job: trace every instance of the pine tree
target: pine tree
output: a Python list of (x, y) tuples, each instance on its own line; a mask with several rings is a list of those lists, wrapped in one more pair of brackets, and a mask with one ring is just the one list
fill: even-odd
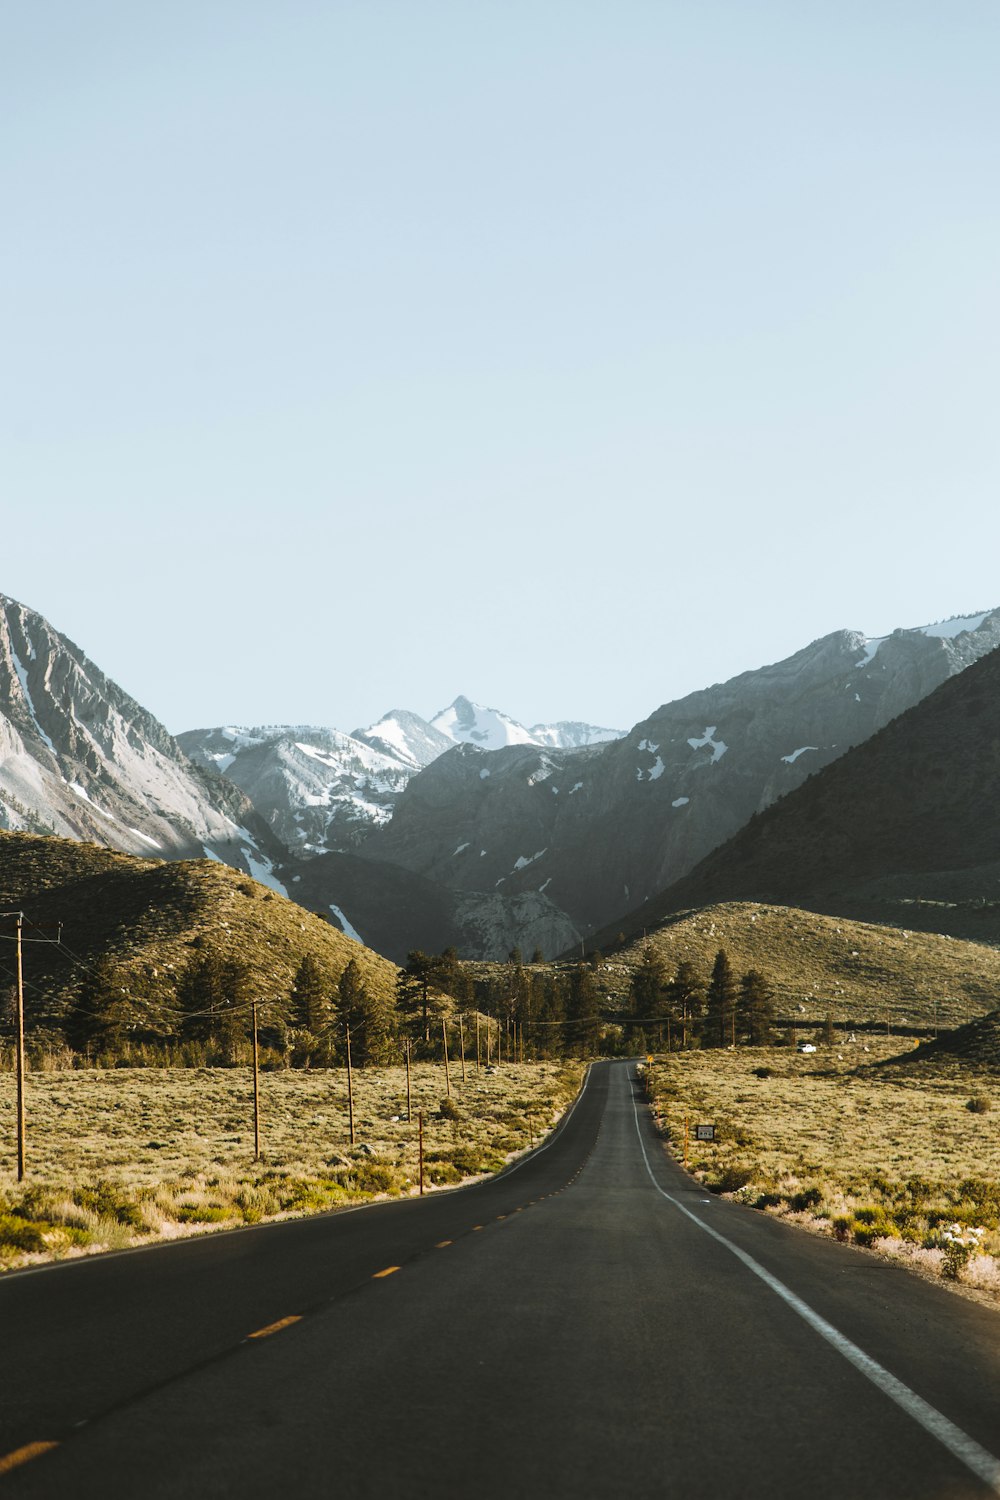
[(741, 981), (738, 1008), (738, 1017), (741, 1031), (751, 1045), (768, 1045), (773, 1039), (774, 1005), (773, 990), (764, 975), (753, 969), (745, 973)]
[(397, 1006), (411, 1030), (420, 1030), (425, 1041), (430, 1041), (430, 993), (439, 964), (439, 959), (420, 950), (413, 950), (408, 953), (405, 967), (401, 969), (397, 978)]
[(722, 1047), (736, 1044), (736, 1019), (737, 985), (727, 953), (723, 948), (717, 953), (706, 994), (705, 1017), (703, 1040), (705, 1045)]
[(177, 988), (178, 1003), (182, 1012), (181, 1035), (187, 1039), (204, 1042), (216, 1049), (225, 1063), (230, 1064), (236, 1061), (241, 1045), (247, 1040), (250, 1028), (250, 985), (248, 970), (238, 962), (210, 952), (192, 961), (180, 975)]
[(369, 991), (356, 961), (351, 960), (341, 975), (338, 987), (338, 1030), (350, 1029), (352, 1061), (360, 1066), (387, 1062), (394, 1049), (395, 1015), (391, 1002)]
[(65, 1020), (63, 1030), (68, 1043), (75, 1051), (93, 1054), (116, 1052), (135, 1036), (145, 1018), (144, 1009), (132, 992), (130, 974), (107, 957), (100, 957), (86, 974), (75, 1001)]
[[(662, 1046), (662, 1030), (667, 1008), (666, 1002), (667, 984), (666, 970), (660, 957), (652, 945), (648, 944), (643, 951), (641, 963), (633, 972), (630, 986), (631, 1000), (631, 1015), (636, 1027), (641, 1029), (642, 1037), (655, 1036), (658, 1046)], [(638, 1033), (634, 1039), (638, 1045)]]
[(582, 1057), (593, 1056), (597, 1049), (599, 1026), (599, 995), (592, 971), (585, 963), (576, 964), (570, 980), (565, 1031), (567, 1047)]
[(331, 1019), (331, 1009), (327, 991), (327, 983), (317, 962), (312, 955), (306, 954), (302, 959), (296, 972), (291, 991), (291, 1013), (292, 1023), (295, 1027), (309, 1032), (318, 1039), (327, 1032)]
[(699, 1036), (704, 996), (704, 987), (693, 964), (687, 960), (682, 960), (679, 964), (674, 978), (669, 987), (669, 1003), (672, 1016), (680, 1030), (682, 1047), (686, 1048), (697, 1042)]

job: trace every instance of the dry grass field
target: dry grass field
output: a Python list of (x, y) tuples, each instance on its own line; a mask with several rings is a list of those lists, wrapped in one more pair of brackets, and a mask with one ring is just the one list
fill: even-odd
[[(899, 1055), (900, 1039), (867, 1037), (853, 1044), (842, 1041), (804, 1056), (785, 1047), (695, 1052), (658, 1057), (652, 1069), (652, 1094), (671, 1150), (682, 1160), (687, 1123), (689, 1168), (710, 1188), (843, 1240), (902, 1258), (914, 1267), (1000, 1298), (1000, 1076), (995, 1068), (935, 1060), (900, 1066), (875, 1066), (881, 1059)], [(695, 1141), (695, 1126), (714, 1122), (718, 1138), (714, 1143)]]
[(418, 1191), (417, 1116), (424, 1112), (425, 1184), (443, 1186), (497, 1170), (549, 1130), (578, 1091), (583, 1069), (554, 1063), (505, 1065), (492, 1074), (469, 1065), (464, 1085), (460, 1065), (452, 1064), (450, 1105), (442, 1064), (419, 1063), (412, 1066), (412, 1121), (407, 1119), (406, 1073), (403, 1067), (354, 1071), (355, 1146), (350, 1144), (346, 1069), (277, 1071), (261, 1075), (262, 1157), (254, 1162), (252, 1075), (248, 1069), (161, 1069), (59, 1070), (29, 1073), (27, 1083), (27, 1171), (25, 1183), (16, 1183), (14, 1077), (0, 1073), (0, 1268), (288, 1215), (331, 1208), (373, 1197)]

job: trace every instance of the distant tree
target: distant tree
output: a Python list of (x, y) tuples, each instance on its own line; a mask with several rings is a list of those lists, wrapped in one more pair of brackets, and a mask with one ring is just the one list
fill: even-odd
[(307, 1031), (319, 1038), (327, 1031), (332, 1018), (327, 982), (315, 958), (310, 954), (305, 954), (300, 962), (293, 981), (291, 992), (291, 1017), (293, 1026)]
[(523, 962), (522, 952), (519, 946), (515, 946), (510, 951), (508, 955), (508, 962), (520, 966)]
[(634, 1040), (636, 1045), (645, 1046), (645, 1039), (651, 1036), (656, 1038), (657, 1045), (662, 1047), (662, 1036), (663, 1024), (666, 1019), (667, 974), (662, 959), (650, 943), (643, 948), (641, 962), (633, 972), (630, 985), (630, 1002), (631, 1016), (636, 1028)]
[(773, 990), (764, 975), (755, 969), (751, 969), (741, 979), (738, 1007), (738, 1019), (741, 1032), (752, 1045), (767, 1045), (773, 1040), (774, 1007)]
[(536, 946), (532, 953), (531, 963), (536, 965), (545, 963), (545, 956), (541, 947)]
[(430, 1041), (431, 1009), (431, 990), (435, 983), (438, 966), (438, 959), (419, 950), (412, 950), (407, 955), (406, 965), (400, 970), (397, 979), (397, 1005), (402, 1017), (411, 1030), (421, 1033), (425, 1041)]
[(540, 983), (535, 986), (533, 994), (534, 1009), (532, 1035), (536, 1054), (544, 1057), (559, 1056), (563, 1049), (562, 1045), (567, 1011), (567, 983), (559, 973), (550, 973), (543, 977)]
[(236, 1061), (241, 1046), (249, 1036), (251, 991), (249, 971), (236, 960), (222, 958), (218, 953), (208, 952), (191, 961), (180, 974), (177, 985), (177, 998), (181, 1013), (181, 1035), (186, 1039), (204, 1042), (215, 1049), (220, 1061), (231, 1064)]
[(360, 1066), (386, 1063), (394, 1051), (395, 1013), (391, 1000), (370, 991), (355, 960), (351, 960), (342, 973), (338, 987), (338, 1029), (342, 1031), (350, 1030), (352, 1062)]
[(737, 984), (728, 955), (723, 948), (717, 952), (706, 994), (703, 1040), (705, 1045), (722, 1047), (736, 1044), (736, 1032)]
[(824, 1045), (828, 1047), (834, 1046), (836, 1041), (836, 1036), (834, 1023), (832, 1015), (828, 1013), (824, 1022), (822, 1037)]
[(565, 1030), (566, 1043), (569, 1049), (582, 1057), (592, 1056), (597, 1050), (599, 1034), (599, 995), (592, 971), (585, 963), (576, 964), (570, 979)]
[(132, 993), (132, 978), (127, 969), (102, 956), (89, 969), (65, 1018), (63, 1028), (66, 1041), (76, 1052), (96, 1054), (120, 1052), (129, 1041), (134, 1039), (145, 1023), (146, 1013), (140, 998)]
[(674, 979), (670, 983), (668, 992), (671, 1015), (681, 1033), (681, 1047), (686, 1048), (698, 1042), (704, 1001), (704, 986), (693, 964), (686, 959), (679, 963)]

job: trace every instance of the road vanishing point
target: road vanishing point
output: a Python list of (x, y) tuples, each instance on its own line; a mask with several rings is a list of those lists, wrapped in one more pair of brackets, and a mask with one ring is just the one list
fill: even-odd
[(952, 1500), (1000, 1493), (1000, 1314), (870, 1255), (808, 1234), (748, 1208), (710, 1197), (667, 1156), (655, 1134), (632, 1062), (595, 1064), (578, 1101), (546, 1144), (499, 1176), (472, 1187), (15, 1273), (0, 1279), (0, 1497), (417, 1497), (666, 1497), (670, 1500)]

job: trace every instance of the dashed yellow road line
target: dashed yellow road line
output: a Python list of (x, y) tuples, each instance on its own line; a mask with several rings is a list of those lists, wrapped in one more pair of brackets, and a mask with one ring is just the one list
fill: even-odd
[(52, 1441), (38, 1441), (26, 1445), (0, 1458), (0, 1475), (8, 1473), (26, 1463), (59, 1446), (58, 1442)]
[(473, 1232), (475, 1232), (483, 1230), (484, 1226), (480, 1224), (480, 1225), (473, 1226)]
[(402, 1269), (398, 1266), (390, 1266), (374, 1274), (372, 1279), (381, 1279), (389, 1276)]
[(257, 1339), (267, 1337), (292, 1325), (301, 1320), (301, 1315), (290, 1315), (248, 1335), (248, 1338)]
[(447, 1239), (436, 1244), (435, 1248), (444, 1248), (450, 1246), (454, 1241)]

